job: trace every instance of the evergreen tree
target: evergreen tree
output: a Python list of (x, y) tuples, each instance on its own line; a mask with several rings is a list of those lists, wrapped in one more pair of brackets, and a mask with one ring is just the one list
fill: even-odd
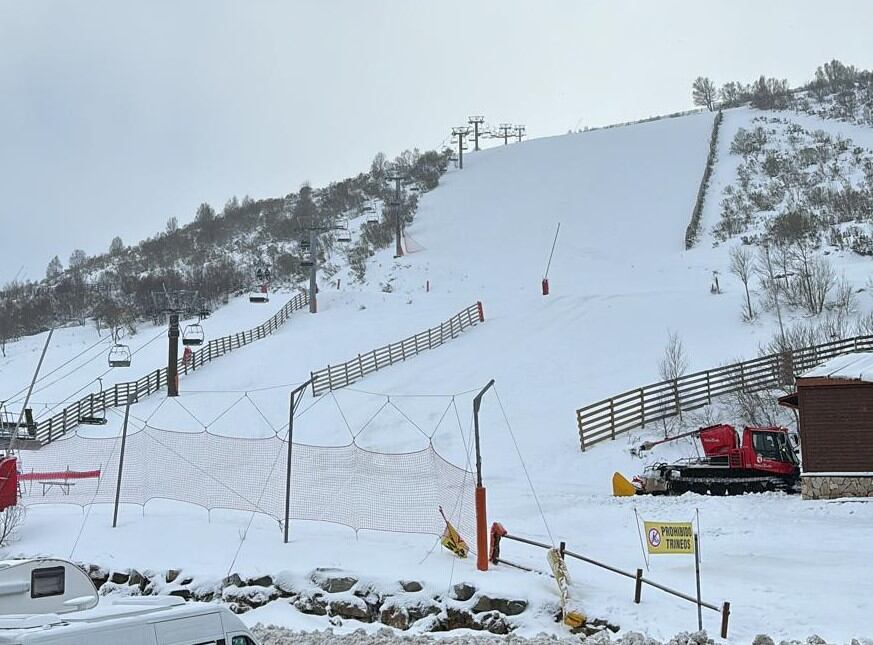
[(46, 271), (46, 279), (51, 281), (55, 279), (60, 276), (63, 272), (63, 268), (58, 256), (56, 254), (48, 264)]

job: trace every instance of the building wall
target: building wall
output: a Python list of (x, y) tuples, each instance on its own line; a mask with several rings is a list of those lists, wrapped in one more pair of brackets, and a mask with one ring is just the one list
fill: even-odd
[(873, 472), (873, 383), (854, 382), (822, 385), (804, 385), (799, 379), (798, 386), (803, 473), (862, 473)]
[(807, 475), (801, 477), (801, 493), (804, 499), (830, 499), (848, 497), (873, 497), (873, 475), (867, 476), (843, 476), (839, 475), (811, 476)]

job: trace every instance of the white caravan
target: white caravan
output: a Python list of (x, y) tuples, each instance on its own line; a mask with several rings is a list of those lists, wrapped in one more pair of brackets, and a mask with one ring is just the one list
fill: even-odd
[(0, 645), (259, 645), (257, 641), (241, 620), (224, 606), (204, 603), (187, 603), (180, 598), (169, 596), (125, 597), (101, 604), (95, 608), (63, 614), (47, 614), (0, 616)]
[(98, 592), (89, 576), (81, 568), (63, 560), (43, 558), (39, 559), (13, 560), (0, 561), (0, 615), (19, 614), (43, 614), (47, 613), (60, 614), (94, 608), (98, 602)]

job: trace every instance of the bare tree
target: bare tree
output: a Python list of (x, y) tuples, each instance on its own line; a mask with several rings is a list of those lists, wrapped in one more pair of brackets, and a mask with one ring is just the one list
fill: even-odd
[(18, 531), (21, 527), (25, 518), (25, 507), (20, 505), (11, 506), (0, 512), (0, 547), (7, 546), (16, 539)]
[(677, 332), (669, 331), (667, 344), (665, 348), (663, 356), (659, 363), (659, 371), (660, 375), (664, 381), (668, 381), (675, 380), (684, 375), (687, 371), (689, 363), (689, 359), (682, 342)]
[(781, 343), (784, 347), (786, 343), (784, 326), (781, 313), (780, 298), (780, 287), (769, 245), (765, 242), (760, 251), (760, 261), (757, 265), (756, 269), (765, 295), (767, 304), (772, 304), (775, 309), (780, 330)]
[(789, 256), (792, 267), (793, 275), (788, 283), (788, 295), (792, 303), (805, 309), (811, 314), (816, 315), (822, 313), (829, 294), (836, 284), (836, 274), (831, 264), (824, 258), (814, 255), (812, 248), (804, 242), (795, 243), (790, 249)]
[(756, 315), (750, 297), (749, 282), (755, 272), (755, 262), (754, 257), (750, 249), (744, 246), (735, 246), (730, 251), (730, 271), (741, 280), (744, 287), (746, 302), (746, 308), (743, 315), (744, 320), (751, 321), (755, 319)]
[(710, 111), (714, 110), (717, 90), (711, 79), (702, 76), (696, 78), (692, 85), (692, 98), (695, 105), (706, 107)]

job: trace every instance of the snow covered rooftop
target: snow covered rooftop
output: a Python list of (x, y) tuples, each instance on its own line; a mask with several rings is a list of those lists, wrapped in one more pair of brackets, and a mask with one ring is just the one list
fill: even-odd
[(873, 352), (847, 354), (833, 358), (801, 375), (802, 378), (827, 378), (853, 380), (858, 380), (868, 382), (873, 382)]

